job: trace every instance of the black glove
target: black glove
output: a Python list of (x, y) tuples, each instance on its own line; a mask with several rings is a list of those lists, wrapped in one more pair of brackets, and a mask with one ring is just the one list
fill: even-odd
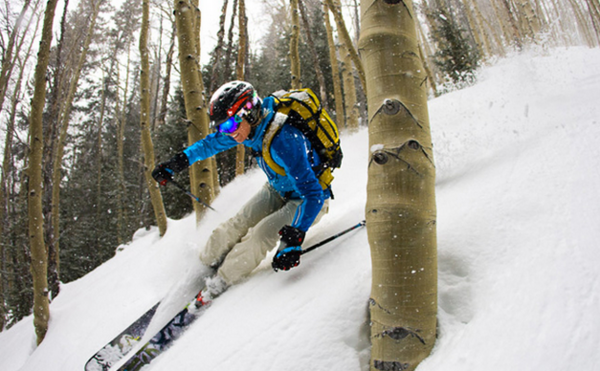
[(160, 185), (164, 186), (173, 179), (173, 174), (181, 171), (189, 167), (189, 161), (186, 155), (182, 152), (175, 155), (174, 157), (167, 161), (157, 165), (152, 172), (152, 176)]
[(272, 262), (272, 266), (275, 271), (282, 270), (286, 271), (299, 265), (302, 252), (302, 250), (300, 246), (304, 240), (305, 232), (290, 226), (284, 226), (279, 232), (281, 239), (281, 243), (279, 249)]

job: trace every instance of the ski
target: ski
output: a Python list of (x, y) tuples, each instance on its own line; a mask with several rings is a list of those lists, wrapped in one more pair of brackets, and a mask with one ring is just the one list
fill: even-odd
[(204, 306), (190, 310), (190, 305), (194, 308), (195, 299), (178, 313), (156, 334), (120, 367), (117, 371), (136, 371), (140, 370), (158, 356), (170, 347), (181, 335), (207, 308)]
[(138, 344), (146, 330), (160, 303), (157, 303), (118, 335), (90, 358), (85, 365), (85, 371), (102, 371), (109, 370), (111, 366), (115, 364), (134, 348)]
[[(193, 300), (189, 303), (179, 312), (157, 333), (128, 359), (117, 371), (136, 371), (140, 370), (170, 347), (193, 322), (205, 312), (206, 306), (198, 308), (194, 306), (196, 295)], [(144, 331), (148, 328), (149, 323), (159, 304), (157, 304), (127, 329), (104, 348), (91, 358), (86, 365), (85, 371), (89, 371), (100, 370), (104, 371), (108, 370), (120, 360), (139, 343)], [(136, 331), (135, 343), (131, 346), (128, 346), (126, 352), (116, 352), (116, 355), (111, 353), (112, 358), (107, 357), (108, 352), (100, 353), (106, 348), (112, 351), (116, 340), (125, 336), (134, 331), (135, 325), (139, 322), (140, 327)], [(303, 250), (303, 255), (312, 251), (354, 230), (366, 225), (364, 220), (357, 224), (315, 244)], [(89, 363), (94, 368), (88, 368)], [(147, 316), (147, 320), (141, 320)]]

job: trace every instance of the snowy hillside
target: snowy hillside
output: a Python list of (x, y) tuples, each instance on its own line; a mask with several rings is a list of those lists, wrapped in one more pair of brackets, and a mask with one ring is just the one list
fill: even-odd
[[(429, 105), (437, 168), (440, 336), (431, 356), (420, 365), (419, 371), (561, 370), (600, 371), (600, 228), (600, 49), (571, 48), (524, 53), (501, 61), (481, 71), (478, 85), (431, 100)], [(265, 261), (248, 280), (228, 290), (169, 350), (146, 369), (154, 371), (207, 370), (284, 371), (326, 370), (360, 371), (368, 369), (369, 351), (367, 305), (370, 289), (370, 258), (365, 229), (348, 235), (304, 257), (301, 266), (289, 272), (274, 273)], [(195, 230), (193, 217), (170, 222), (168, 234), (161, 239), (156, 230), (138, 232), (133, 242), (118, 248), (115, 257), (81, 279), (63, 286), (60, 296), (51, 305), (51, 325), (45, 341), (36, 349), (31, 316), (0, 335), (0, 371), (82, 371), (87, 359), (147, 309), (169, 294), (169, 303), (156, 316), (165, 318), (190, 298), (197, 284), (193, 278), (202, 273), (197, 257), (213, 227), (231, 215), (265, 182), (262, 173), (252, 172), (223, 189), (207, 219)], [(307, 246), (363, 220), (366, 197), (367, 131), (343, 139), (344, 167), (337, 174), (331, 212), (308, 234)]]

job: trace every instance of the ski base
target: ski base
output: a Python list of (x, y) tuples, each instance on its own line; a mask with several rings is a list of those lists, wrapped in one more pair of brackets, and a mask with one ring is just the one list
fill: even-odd
[(124, 364), (117, 371), (136, 371), (140, 370), (169, 348), (194, 321), (206, 310), (207, 306), (196, 308), (192, 302), (181, 311), (170, 321), (150, 340), (139, 350)]
[(85, 371), (102, 371), (109, 370), (111, 366), (117, 363), (133, 349), (138, 344), (151, 321), (160, 303), (157, 303), (128, 327), (124, 330), (89, 359), (85, 366)]

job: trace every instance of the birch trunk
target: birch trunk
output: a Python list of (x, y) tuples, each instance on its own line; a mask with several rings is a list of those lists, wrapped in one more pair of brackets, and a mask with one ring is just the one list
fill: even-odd
[(336, 111), (335, 114), (336, 121), (339, 127), (345, 127), (342, 91), (339, 69), (336, 53), (336, 46), (333, 38), (333, 34), (329, 16), (329, 11), (327, 3), (324, 1), (323, 6), (324, 11), (323, 14), (326, 28), (329, 51), (330, 61), (332, 72), (332, 77), (334, 88), (334, 94)]
[(343, 79), (344, 89), (344, 100), (346, 116), (346, 128), (352, 133), (357, 132), (359, 127), (358, 122), (359, 113), (358, 111), (356, 93), (356, 89), (350, 54), (344, 43), (340, 47), (340, 53), (342, 61), (342, 66), (341, 70)]
[(0, 72), (0, 113), (2, 110), (4, 100), (13, 68), (15, 64), (15, 60), (14, 56), (18, 55), (20, 49), (19, 45), (15, 46), (19, 34), (21, 29), (21, 25), (28, 10), (30, 4), (30, 0), (24, 1), (22, 9), (14, 24), (13, 28), (8, 37), (8, 44), (2, 54), (2, 62)]
[(148, 188), (160, 236), (165, 235), (167, 228), (167, 219), (161, 194), (157, 184), (152, 177), (151, 173), (155, 166), (154, 150), (150, 130), (152, 124), (152, 120), (150, 114), (150, 73), (148, 52), (149, 14), (149, 0), (143, 0), (142, 5), (142, 23), (139, 44), (139, 48), (141, 59), (140, 93), (141, 107), (140, 118), (142, 146), (144, 157), (144, 173), (146, 184)]
[(212, 92), (217, 89), (216, 88), (218, 72), (218, 67), (219, 67), (223, 50), (225, 35), (225, 26), (226, 16), (227, 10), (228, 0), (224, 0), (221, 12), (219, 23), (219, 30), (217, 33), (217, 44), (215, 48), (215, 62), (212, 67), (211, 74), (210, 82), (208, 87), (208, 91), (211, 96)]
[(587, 4), (590, 17), (593, 28), (595, 32), (597, 43), (596, 45), (600, 45), (600, 5), (598, 1), (592, 0), (586, 0), (586, 4)]
[[(247, 27), (245, 7), (245, 0), (238, 0), (239, 10), (239, 20), (238, 24), (239, 30), (239, 40), (238, 57), (236, 67), (236, 78), (241, 81), (245, 81), (245, 64), (248, 46), (247, 45), (248, 38), (247, 37)], [(243, 175), (245, 170), (245, 146), (240, 144), (236, 146), (236, 176)]]
[(292, 30), (290, 42), (290, 51), (291, 73), (291, 85), (292, 89), (298, 89), (302, 87), (301, 78), (300, 61), (298, 45), (299, 45), (299, 27), (298, 4), (298, 0), (290, 0), (291, 23)]
[(335, 5), (333, 0), (325, 0), (334, 17), (336, 23), (338, 35), (350, 53), (351, 58), (358, 73), (365, 95), (367, 94), (367, 88), (365, 74), (363, 66), (361, 61), (356, 50), (353, 45), (345, 24), (339, 5), (336, 1)]
[(500, 1), (504, 7), (506, 18), (508, 21), (511, 28), (514, 42), (518, 50), (521, 50), (523, 46), (522, 43), (522, 39), (521, 32), (517, 23), (518, 21), (511, 7), (509, 0), (500, 0)]
[[(60, 129), (60, 133), (55, 146), (56, 150), (53, 156), (52, 183), (52, 228), (54, 237), (53, 246), (53, 255), (55, 255), (57, 273), (59, 270), (59, 244), (58, 237), (60, 234), (59, 224), (60, 218), (60, 187), (62, 163), (64, 155), (64, 149), (70, 118), (72, 104), (83, 67), (86, 60), (88, 50), (94, 30), (97, 17), (100, 7), (100, 1), (96, 2), (93, 11), (82, 50), (70, 84), (67, 97), (58, 121)], [(103, 101), (102, 106), (105, 106)]]
[[(14, 66), (20, 61), (18, 68), (19, 73), (12, 93), (10, 111), (8, 115), (4, 146), (2, 166), (0, 170), (1, 177), (0, 186), (0, 238), (6, 237), (5, 232), (5, 226), (10, 229), (9, 222), (4, 220), (11, 212), (7, 196), (9, 192), (9, 173), (15, 172), (11, 168), (13, 165), (13, 143), (18, 104), (22, 98), (22, 84), (26, 71), (25, 67), (31, 55), (34, 42), (31, 40), (27, 49), (21, 59), (13, 61), (11, 56), (10, 67), (4, 64), (6, 60), (3, 61), (2, 70), (2, 76), (5, 76), (6, 68), (10, 68), (11, 72)], [(6, 299), (5, 295), (6, 289), (14, 285), (15, 278), (10, 279), (10, 275), (8, 275), (8, 262), (12, 259), (8, 250), (5, 241), (0, 241), (0, 332), (5, 328), (6, 312)], [(31, 23), (35, 24), (35, 29), (33, 34), (37, 34), (40, 19), (39, 15), (36, 20), (32, 19), (27, 26), (24, 35), (29, 29)], [(19, 275), (13, 273), (12, 277), (19, 277)], [(0, 84), (0, 89), (7, 87)], [(22, 49), (20, 45), (16, 49), (18, 50)], [(5, 90), (0, 96), (4, 96)], [(13, 32), (16, 32), (16, 26)]]
[(30, 136), (29, 150), (29, 167), (28, 171), (29, 181), (28, 205), (29, 237), (31, 252), (31, 269), (33, 280), (33, 291), (34, 299), (33, 304), (34, 324), (36, 335), (36, 340), (38, 345), (42, 342), (48, 329), (49, 313), (47, 270), (47, 253), (44, 238), (44, 226), (42, 204), (43, 191), (42, 186), (43, 126), (42, 118), (46, 94), (46, 76), (52, 39), (52, 30), (57, 0), (48, 0), (45, 12), (42, 32), (34, 78), (34, 92), (31, 104), (29, 138)]
[(426, 75), (420, 58), (415, 25), (417, 18), (410, 1), (387, 0), (383, 1), (363, 0), (361, 4), (362, 16), (359, 46), (364, 63), (368, 87), (369, 137), (370, 158), (368, 176), (366, 213), (368, 240), (371, 247), (373, 274), (370, 303), (372, 352), (370, 366), (371, 370), (414, 370), (430, 353), (436, 337), (437, 290), (436, 212), (434, 187), (435, 177), (427, 106)]
[[(123, 107), (121, 110), (121, 99), (117, 88), (117, 92), (115, 110), (115, 116), (117, 131), (116, 142), (117, 140), (117, 157), (118, 159), (117, 168), (119, 183), (119, 190), (117, 193), (117, 207), (118, 211), (117, 216), (117, 241), (119, 245), (123, 242), (123, 238), (126, 224), (125, 215), (125, 209), (123, 201), (123, 197), (126, 191), (124, 168), (124, 148), (125, 110), (126, 104), (125, 104), (128, 88), (130, 61), (129, 47), (126, 65), (126, 72), (125, 85), (123, 97)], [(116, 85), (120, 87), (120, 68), (117, 68), (116, 75)]]
[(315, 71), (319, 85), (320, 94), (320, 99), (324, 109), (327, 111), (329, 111), (325, 81), (324, 75), (321, 68), (319, 59), (313, 39), (310, 25), (306, 9), (302, 0), (298, 0), (298, 4), (304, 30), (306, 35), (306, 39), (311, 55)]
[(173, 57), (175, 46), (175, 39), (176, 33), (175, 22), (173, 21), (172, 33), (171, 37), (170, 44), (165, 63), (165, 76), (163, 79), (163, 87), (160, 104), (160, 108), (158, 114), (158, 127), (164, 124), (166, 120), (166, 116), (168, 111), (168, 101), (170, 89), (171, 71), (172, 69)]
[[(179, 57), (181, 81), (184, 97), (186, 113), (190, 126), (188, 130), (188, 141), (190, 145), (203, 138), (208, 134), (208, 115), (203, 93), (201, 74), (197, 57), (197, 40), (194, 36), (194, 28), (195, 16), (191, 4), (186, 1), (175, 0), (174, 4), (179, 46)], [(191, 192), (208, 204), (214, 199), (213, 175), (214, 171), (211, 160), (207, 159), (196, 163), (190, 167), (190, 174)], [(206, 208), (202, 204), (195, 202), (194, 207), (197, 222), (200, 221)]]

